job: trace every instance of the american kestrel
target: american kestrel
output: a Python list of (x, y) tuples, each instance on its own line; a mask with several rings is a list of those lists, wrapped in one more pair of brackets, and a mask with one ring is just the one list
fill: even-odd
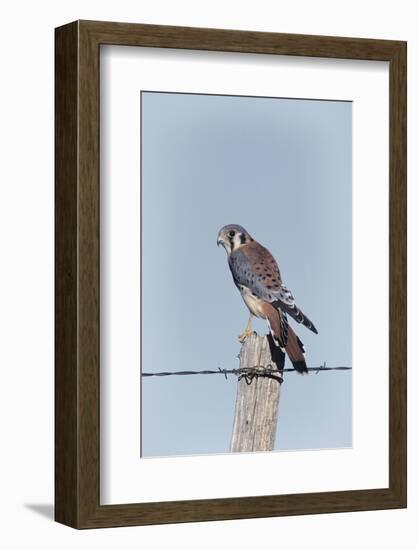
[(249, 320), (245, 331), (238, 337), (242, 343), (252, 332), (252, 316), (261, 317), (267, 320), (270, 332), (274, 343), (286, 352), (295, 369), (302, 373), (307, 371), (304, 345), (292, 329), (288, 322), (287, 314), (313, 332), (317, 334), (317, 330), (311, 321), (296, 305), (292, 293), (283, 285), (280, 272), (277, 263), (269, 251), (253, 239), (249, 233), (241, 226), (233, 224), (224, 226), (218, 233), (217, 243), (225, 248), (234, 282), (250, 312)]

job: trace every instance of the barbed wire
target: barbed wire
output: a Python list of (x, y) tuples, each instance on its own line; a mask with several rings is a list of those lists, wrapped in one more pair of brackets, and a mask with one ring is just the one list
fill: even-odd
[[(289, 368), (279, 369), (273, 368), (270, 364), (265, 367), (263, 366), (259, 366), (231, 369), (218, 368), (217, 370), (203, 370), (197, 371), (193, 370), (175, 371), (151, 372), (146, 372), (142, 373), (142, 377), (154, 377), (177, 376), (202, 375), (223, 374), (227, 380), (227, 374), (231, 374), (237, 376), (239, 381), (243, 378), (249, 384), (256, 378), (261, 377), (274, 379), (282, 383), (283, 381), (281, 374), (285, 372), (296, 372), (296, 368)], [(318, 367), (311, 367), (306, 370), (309, 372), (314, 372), (317, 374), (324, 371), (345, 371), (352, 370), (352, 367), (344, 366), (328, 367), (324, 361), (324, 364)]]

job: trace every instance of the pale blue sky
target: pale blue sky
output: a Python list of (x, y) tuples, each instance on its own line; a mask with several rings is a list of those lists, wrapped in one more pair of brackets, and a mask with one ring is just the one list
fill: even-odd
[[(308, 366), (317, 366), (326, 361), (328, 366), (351, 365), (351, 146), (352, 103), (344, 102), (142, 92), (142, 98), (142, 371), (237, 368), (240, 345), (237, 338), (246, 325), (248, 312), (232, 280), (224, 250), (216, 246), (217, 232), (223, 225), (234, 223), (242, 225), (276, 257), (284, 282), (292, 291), (298, 304), (312, 320), (319, 331), (318, 336), (293, 323), (305, 346)], [(142, 379), (142, 456), (223, 453), (228, 452), (233, 419), (237, 380), (235, 376), (199, 376)], [(351, 372), (329, 372), (304, 376), (287, 372), (282, 390), (276, 444), (276, 450), (350, 447), (351, 443)], [(264, 321), (256, 320), (255, 329), (262, 334), (268, 331)]]

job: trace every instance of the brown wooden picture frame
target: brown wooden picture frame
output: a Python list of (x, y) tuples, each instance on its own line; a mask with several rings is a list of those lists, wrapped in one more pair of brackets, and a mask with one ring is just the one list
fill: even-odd
[[(56, 102), (56, 265), (55, 458), (55, 521), (77, 528), (90, 528), (321, 513), (398, 508), (406, 507), (406, 42), (394, 41), (163, 26), (85, 21), (77, 21), (56, 29)], [(100, 466), (99, 457), (100, 434), (99, 275), (99, 204), (100, 198), (99, 161), (99, 66), (100, 46), (106, 44), (315, 57), (389, 61), (389, 103), (389, 337), (389, 488), (377, 489), (200, 500), (101, 505), (99, 491)]]

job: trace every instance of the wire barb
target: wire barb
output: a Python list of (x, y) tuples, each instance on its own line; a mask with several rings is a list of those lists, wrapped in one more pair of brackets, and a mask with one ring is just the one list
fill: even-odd
[[(224, 374), (226, 381), (229, 373), (237, 376), (239, 381), (243, 378), (249, 386), (254, 378), (263, 377), (277, 380), (279, 383), (283, 383), (282, 372), (294, 372), (297, 370), (293, 368), (285, 368), (280, 370), (274, 369), (271, 365), (263, 366), (259, 365), (253, 367), (233, 369), (225, 369), (220, 367), (216, 370), (206, 370), (194, 371), (190, 370), (184, 371), (145, 372), (140, 375), (143, 377), (154, 377), (177, 376), (199, 375)], [(326, 361), (321, 366), (317, 367), (308, 368), (307, 371), (317, 373), (324, 371), (345, 371), (352, 370), (352, 367), (346, 366), (327, 367)]]

